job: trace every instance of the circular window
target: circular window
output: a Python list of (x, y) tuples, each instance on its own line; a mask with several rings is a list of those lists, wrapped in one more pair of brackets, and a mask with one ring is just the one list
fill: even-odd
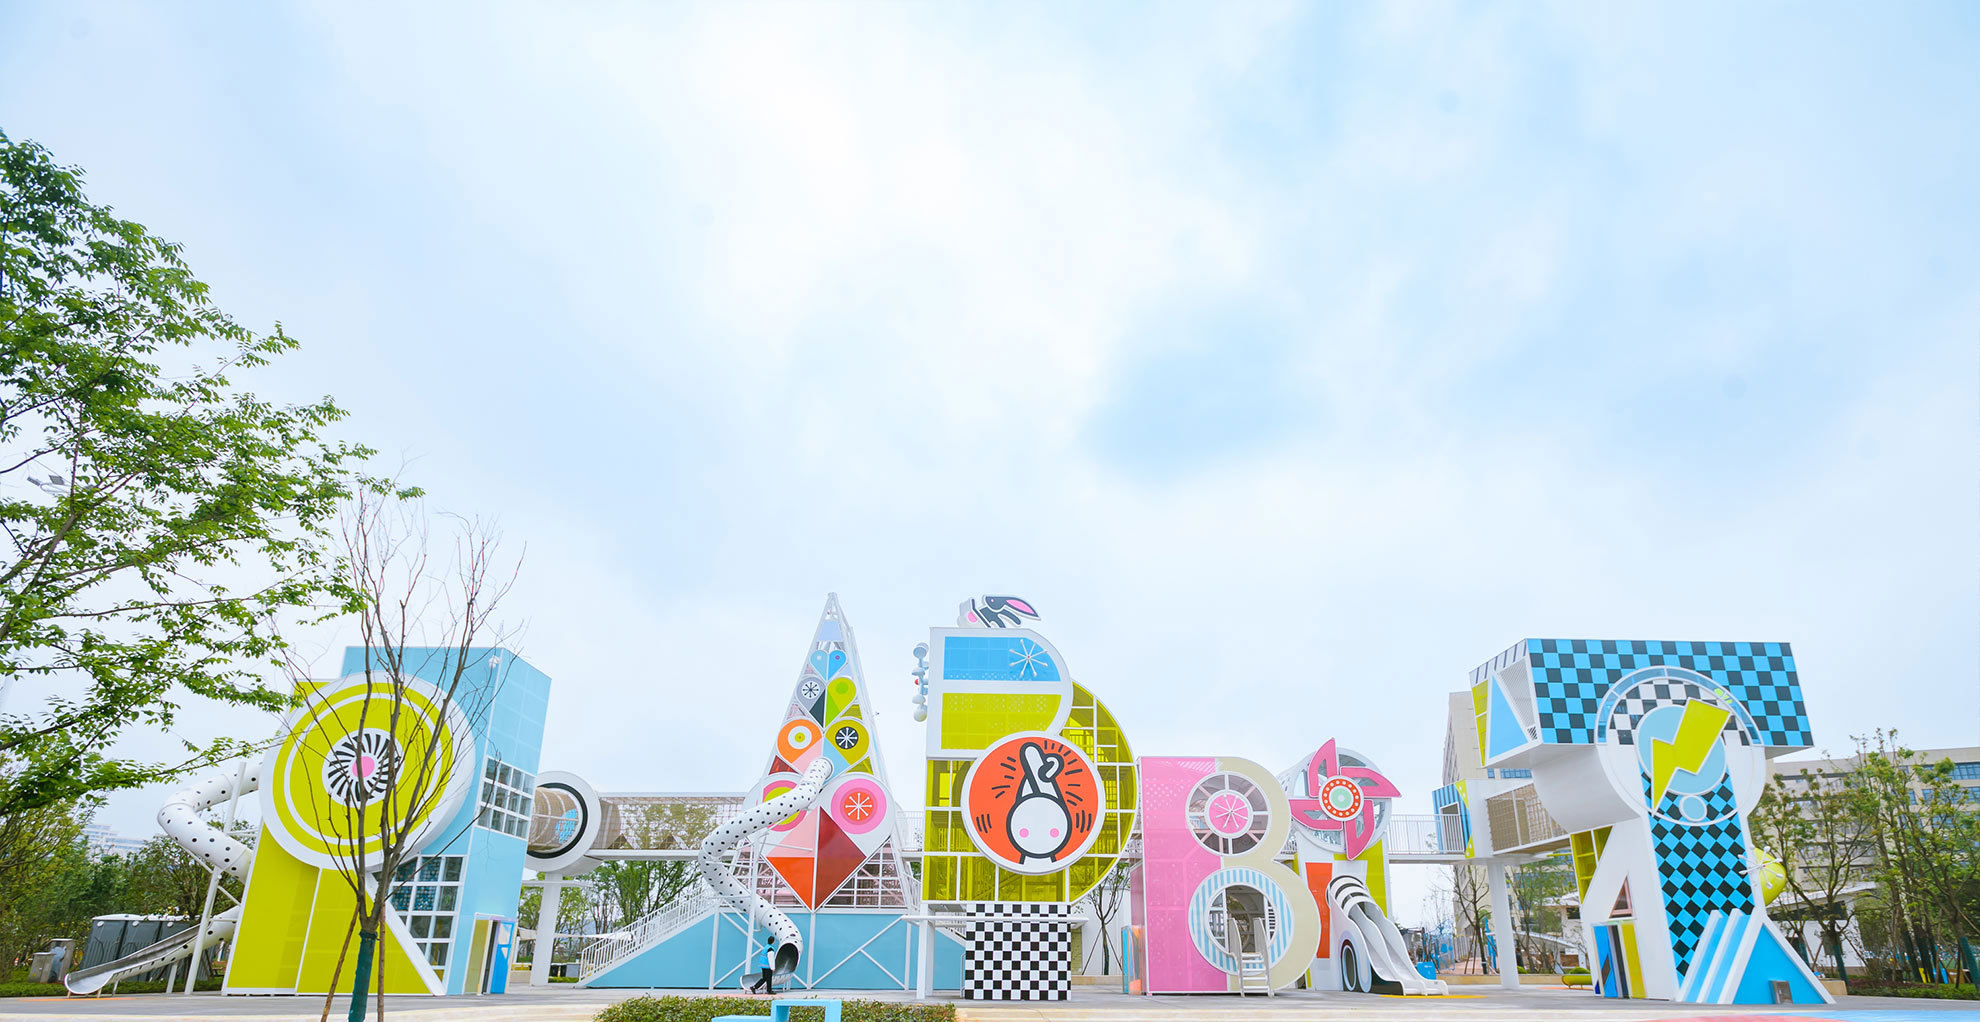
[(1218, 773), (1205, 778), (1193, 788), (1186, 805), (1187, 822), (1198, 841), (1214, 853), (1227, 856), (1241, 854), (1255, 848), (1263, 839), (1269, 823), (1269, 810), (1264, 792), (1250, 778), (1234, 773)]

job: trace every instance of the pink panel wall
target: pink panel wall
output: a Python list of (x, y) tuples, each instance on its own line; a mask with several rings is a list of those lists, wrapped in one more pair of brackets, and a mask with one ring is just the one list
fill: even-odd
[(1185, 813), (1187, 796), (1198, 781), (1216, 771), (1214, 758), (1142, 757), (1140, 764), (1144, 888), (1137, 918), (1144, 918), (1147, 965), (1144, 979), (1150, 992), (1227, 992), (1230, 978), (1199, 955), (1191, 941), (1188, 902), (1201, 880), (1221, 866), (1221, 858), (1199, 843), (1187, 824)]

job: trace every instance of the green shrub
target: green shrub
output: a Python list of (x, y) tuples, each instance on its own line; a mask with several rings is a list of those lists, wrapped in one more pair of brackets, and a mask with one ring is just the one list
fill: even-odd
[(1966, 984), (1955, 986), (1936, 984), (1911, 984), (1888, 987), (1882, 987), (1852, 984), (1849, 992), (1853, 995), (1915, 998), (1980, 1000), (1980, 994), (1974, 985)]
[(1590, 972), (1586, 967), (1580, 966), (1573, 966), (1563, 970), (1562, 975), (1586, 975)]
[[(770, 1016), (771, 1000), (734, 996), (638, 996), (607, 1007), (594, 1017), (595, 1022), (704, 1022), (722, 1015)], [(874, 1001), (844, 999), (842, 1009), (842, 1022), (956, 1022), (955, 1006), (945, 1003)], [(822, 1010), (798, 1008), (792, 1011), (793, 1022), (822, 1017)]]
[[(0, 997), (49, 996), (64, 996), (67, 989), (60, 983), (43, 984), (24, 982), (0, 983)], [(147, 994), (168, 992), (163, 981), (134, 982), (127, 981), (117, 985), (117, 994)], [(218, 977), (196, 981), (195, 989), (201, 991), (218, 991), (223, 983)], [(172, 993), (182, 989), (183, 979), (172, 986)], [(111, 989), (106, 986), (103, 992), (109, 994)]]
[(0, 997), (61, 996), (67, 992), (61, 983), (35, 983), (20, 981), (0, 983)]

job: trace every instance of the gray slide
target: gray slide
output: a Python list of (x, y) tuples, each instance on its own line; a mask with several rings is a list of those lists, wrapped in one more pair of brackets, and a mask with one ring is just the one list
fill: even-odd
[(1449, 990), (1443, 980), (1426, 979), (1417, 973), (1400, 933), (1374, 900), (1361, 880), (1352, 876), (1338, 876), (1328, 884), (1329, 899), (1347, 916), (1357, 938), (1354, 942), (1358, 951), (1367, 956), (1376, 979), (1396, 984), (1407, 995), (1445, 995)]
[[(149, 972), (190, 958), (197, 928), (189, 927), (145, 948), (113, 961), (69, 972), (63, 978), (64, 985), (72, 996), (96, 994), (120, 979)], [(208, 928), (207, 948), (231, 936), (235, 930), (239, 909), (235, 908), (211, 918)]]

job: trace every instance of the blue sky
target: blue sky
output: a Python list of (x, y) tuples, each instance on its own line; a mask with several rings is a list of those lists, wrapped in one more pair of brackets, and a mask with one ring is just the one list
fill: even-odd
[[(1439, 766), (1444, 700), (1472, 667), (1523, 636), (1791, 640), (1820, 743), (1840, 753), (1854, 732), (1887, 724), (1923, 746), (1980, 743), (1980, 200), (1980, 10), (1969, 4), (1251, 4), (1234, 7), (670, 6), (97, 5), (13, 4), (0, 14), (0, 124), (88, 169), (91, 194), (178, 241), (226, 308), (259, 327), (280, 320), (306, 347), (256, 385), (269, 396), (333, 394), (354, 413), (348, 431), (405, 463), (438, 508), (496, 516), (527, 557), (512, 616), (529, 624), (522, 652), (557, 680), (545, 767), (579, 770), (604, 788), (738, 788), (754, 778), (824, 592), (839, 592), (857, 629), (897, 786), (913, 790), (921, 734), (907, 717), (907, 649), (970, 592), (1017, 592), (1036, 602), (1076, 676), (1112, 704), (1143, 753), (1251, 755), (1277, 770), (1332, 736), (1375, 756), (1423, 812)], [(146, 832), (155, 792), (115, 799), (105, 814), (126, 831)], [(218, 712), (183, 724), (187, 732), (263, 725)]]

